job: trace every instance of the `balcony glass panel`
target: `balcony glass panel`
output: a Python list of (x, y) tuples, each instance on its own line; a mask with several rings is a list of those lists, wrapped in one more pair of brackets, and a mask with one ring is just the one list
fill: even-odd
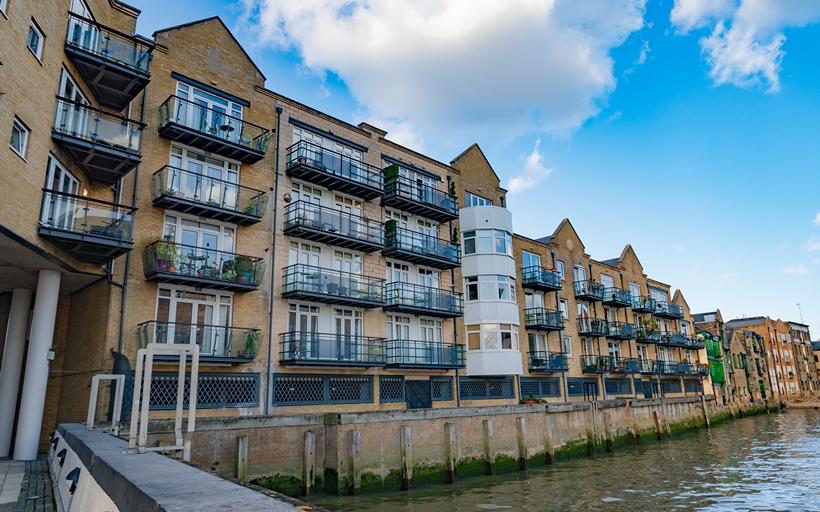
[(522, 283), (523, 287), (546, 290), (561, 290), (561, 281), (558, 272), (547, 270), (541, 267), (535, 266), (531, 266), (522, 269)]
[(388, 175), (393, 166), (398, 173), (398, 166), (393, 165), (385, 169), (384, 187), (385, 195), (382, 203), (386, 206), (394, 206), (404, 211), (408, 211), (440, 222), (444, 222), (458, 218), (458, 206), (456, 198), (445, 192), (402, 176), (396, 175)]
[(608, 337), (622, 339), (636, 339), (636, 331), (634, 325), (624, 322), (609, 322), (608, 329)]
[(603, 300), (605, 295), (605, 286), (590, 280), (584, 281), (577, 281), (574, 283), (575, 287), (575, 294), (576, 298), (583, 298), (588, 300), (599, 301)]
[(58, 97), (54, 126), (56, 132), (89, 142), (98, 145), (102, 145), (137, 155), (140, 153), (141, 139), (141, 134), (145, 125), (121, 116), (109, 113), (66, 99)]
[(80, 234), (112, 239), (120, 241), (131, 241), (133, 218), (136, 209), (122, 205), (71, 194), (62, 193), (44, 189), (44, 196), (40, 224), (49, 228)]
[[(334, 184), (333, 188), (341, 190), (347, 188), (340, 184), (347, 182), (375, 191), (374, 197), (383, 193), (383, 182), (381, 170), (345, 155), (324, 148), (311, 142), (303, 140), (296, 143), (289, 147), (287, 151), (287, 167), (289, 171), (298, 168), (304, 169), (311, 176), (303, 178), (316, 184)], [(349, 189), (355, 191), (360, 189)]]
[(632, 309), (637, 312), (642, 312), (651, 313), (655, 312), (656, 308), (657, 301), (650, 296), (642, 296), (638, 297), (632, 297)]
[(280, 361), (285, 364), (296, 365), (380, 366), (385, 364), (383, 339), (379, 338), (349, 334), (314, 333), (308, 332), (290, 332), (281, 334), (280, 349)]
[(69, 13), (69, 21), (66, 39), (66, 43), (71, 46), (95, 55), (103, 59), (110, 60), (139, 72), (147, 73), (149, 65), (151, 51), (153, 47), (139, 41), (135, 38), (124, 34), (85, 18)]
[(580, 335), (601, 336), (606, 336), (608, 333), (608, 323), (606, 320), (594, 318), (578, 318), (577, 321), (578, 331)]
[(640, 326), (636, 328), (637, 341), (643, 343), (654, 343), (656, 344), (661, 342), (662, 338), (661, 332), (659, 331)]
[(386, 285), (385, 309), (401, 311), (426, 311), (432, 314), (443, 314), (447, 316), (461, 316), (463, 312), (463, 294), (456, 292), (452, 292), (447, 290), (404, 282), (393, 282)]
[(613, 357), (609, 358), (611, 363), (610, 369), (611, 373), (618, 374), (635, 374), (641, 372), (641, 362), (638, 358)]
[(384, 280), (353, 273), (300, 264), (295, 264), (283, 269), (282, 296), (300, 296), (309, 297), (315, 300), (355, 302), (378, 305), (384, 304)]
[(408, 340), (394, 340), (385, 341), (386, 351), (386, 361), (388, 366), (428, 368), (463, 368), (465, 364), (465, 355), (464, 346), (460, 345), (430, 341)]
[(453, 268), (460, 265), (461, 257), (461, 250), (459, 245), (443, 239), (397, 227), (395, 221), (388, 221), (385, 225), (385, 252), (390, 256), (405, 260), (408, 254), (411, 261), (434, 266), (434, 268)]
[(220, 218), (228, 214), (237, 213), (241, 215), (260, 219), (265, 212), (266, 194), (262, 191), (242, 186), (238, 184), (170, 166), (165, 166), (152, 176), (152, 200), (163, 203), (165, 207), (180, 211), (188, 211), (193, 209), (192, 213), (211, 218)]
[(632, 303), (632, 298), (631, 293), (627, 290), (612, 287), (614, 288), (606, 288), (605, 290), (604, 303), (614, 305), (630, 306)]
[(241, 255), (212, 249), (180, 244), (164, 241), (156, 241), (145, 248), (143, 260), (146, 277), (151, 278), (156, 277), (168, 282), (182, 282), (199, 283), (203, 286), (213, 285), (221, 289), (257, 287), (263, 278), (264, 266), (261, 258)]
[(555, 372), (568, 371), (568, 361), (566, 353), (558, 352), (535, 351), (529, 353), (529, 368), (531, 372)]
[[(285, 214), (285, 232), (300, 231), (297, 235), (303, 238), (319, 241), (326, 241), (334, 245), (358, 247), (362, 245), (361, 250), (365, 250), (365, 246), (369, 246), (371, 250), (384, 245), (383, 232), (383, 225), (379, 222), (371, 220), (333, 208), (316, 205), (301, 200), (288, 205)], [(303, 231), (310, 231), (309, 235)], [(350, 243), (344, 241), (349, 239)]]
[(598, 355), (583, 355), (581, 358), (581, 362), (582, 370), (587, 373), (607, 373), (611, 371), (612, 365), (612, 359), (610, 356)]
[(253, 360), (257, 354), (260, 343), (260, 330), (256, 328), (195, 324), (149, 321), (138, 325), (137, 334), (140, 348), (145, 348), (148, 343), (175, 344), (197, 344), (200, 348), (200, 357), (207, 358), (216, 358)]
[(564, 327), (564, 320), (561, 312), (559, 311), (542, 308), (529, 308), (524, 310), (525, 320), (525, 326), (528, 328), (542, 328), (560, 330)]
[(676, 318), (683, 318), (683, 310), (682, 306), (670, 302), (664, 301), (658, 301), (655, 313), (655, 315)]

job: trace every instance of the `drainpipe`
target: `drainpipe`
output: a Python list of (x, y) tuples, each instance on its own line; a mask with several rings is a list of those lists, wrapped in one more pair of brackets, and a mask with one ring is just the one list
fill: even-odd
[[(563, 398), (564, 402), (568, 402), (568, 392), (567, 371), (562, 372)], [(563, 318), (560, 307), (560, 296), (558, 291), (555, 291), (556, 308), (561, 316), (563, 324)], [(559, 335), (559, 347), (563, 353), (563, 328), (558, 331)], [(556, 256), (554, 251), (550, 249), (550, 253), (552, 262), (552, 267), (556, 269)], [(567, 364), (569, 363), (567, 360)]]
[[(457, 405), (460, 409), (460, 397), (459, 374), (458, 367), (455, 370), (455, 389)], [(457, 343), (458, 336), (456, 327), (457, 323), (456, 319), (453, 319), (453, 336), (454, 344)], [(451, 189), (452, 177), (450, 174), (446, 174), (447, 184), (447, 194), (449, 194)], [(456, 288), (454, 269), (450, 269), (452, 288)], [(449, 236), (452, 242), (453, 225), (451, 220), (448, 224)], [(455, 201), (458, 208), (458, 200), (456, 196)], [(465, 346), (465, 359), (466, 357), (466, 348)], [(465, 363), (466, 365), (466, 358)]]
[(273, 194), (274, 195), (273, 202), (271, 261), (269, 276), (270, 281), (269, 292), (269, 320), (268, 339), (266, 385), (264, 412), (265, 416), (269, 414), (269, 406), (271, 398), (271, 358), (273, 329), (274, 297), (274, 269), (276, 241), (277, 214), (278, 206), (279, 165), (280, 155), (280, 129), (281, 115), (283, 111), (283, 107), (277, 103), (275, 106), (277, 114), (276, 125), (275, 159), (274, 168), (275, 176)]

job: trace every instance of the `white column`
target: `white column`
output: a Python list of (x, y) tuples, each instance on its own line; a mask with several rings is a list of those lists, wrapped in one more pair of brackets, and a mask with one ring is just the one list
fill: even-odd
[(41, 270), (39, 274), (27, 357), (13, 459), (18, 460), (36, 460), (47, 388), (49, 366), (48, 353), (53, 343), (53, 337), (59, 294), (61, 273), (51, 270)]
[(3, 355), (2, 364), (0, 371), (0, 458), (9, 456), (21, 374), (25, 349), (25, 337), (27, 329), (32, 296), (32, 291), (25, 289), (14, 289), (13, 291)]

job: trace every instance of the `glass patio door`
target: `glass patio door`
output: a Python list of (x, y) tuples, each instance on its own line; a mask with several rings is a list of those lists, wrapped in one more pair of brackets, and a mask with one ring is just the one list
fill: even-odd
[(76, 135), (85, 138), (87, 134), (88, 116), (84, 107), (90, 103), (68, 73), (63, 68), (60, 81), (59, 96), (77, 104), (58, 102), (58, 107), (61, 103), (63, 107), (57, 109), (55, 122), (55, 126), (62, 131)]
[(289, 308), (288, 331), (294, 333), (292, 341), (293, 346), (289, 349), (293, 351), (293, 356), (300, 359), (317, 358), (321, 356), (321, 349), (320, 342), (318, 338), (319, 330), (319, 308), (315, 306), (299, 305), (291, 304)]
[[(43, 208), (41, 221), (45, 224), (54, 227), (73, 231), (78, 201), (74, 198), (51, 194), (46, 194), (44, 199), (46, 203)], [(67, 194), (78, 195), (79, 189), (79, 181), (53, 158), (49, 156), (49, 163), (46, 181), (46, 187), (53, 191)]]
[(335, 332), (337, 337), (336, 344), (336, 358), (339, 360), (362, 360), (363, 356), (363, 347), (361, 346), (362, 326), (362, 314), (360, 311), (337, 309), (334, 312)]

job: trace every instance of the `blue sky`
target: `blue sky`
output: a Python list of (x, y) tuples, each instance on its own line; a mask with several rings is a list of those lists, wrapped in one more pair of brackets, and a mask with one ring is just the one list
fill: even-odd
[(511, 193), (508, 199), (517, 232), (534, 238), (550, 234), (564, 217), (570, 218), (593, 259), (617, 257), (627, 242), (633, 245), (648, 275), (682, 290), (694, 313), (720, 308), (726, 318), (763, 315), (799, 321), (798, 302), (815, 339), (820, 339), (820, 208), (818, 167), (820, 163), (820, 59), (820, 3), (809, 0), (689, 0), (552, 2), (436, 0), (369, 2), (333, 0), (273, 0), (236, 2), (208, 0), (131, 0), (142, 12), (137, 30), (148, 37), (156, 29), (219, 14), (268, 77), (267, 87), (351, 123), (365, 120), (388, 130), (388, 137), (447, 163), (474, 141), (478, 143)]

